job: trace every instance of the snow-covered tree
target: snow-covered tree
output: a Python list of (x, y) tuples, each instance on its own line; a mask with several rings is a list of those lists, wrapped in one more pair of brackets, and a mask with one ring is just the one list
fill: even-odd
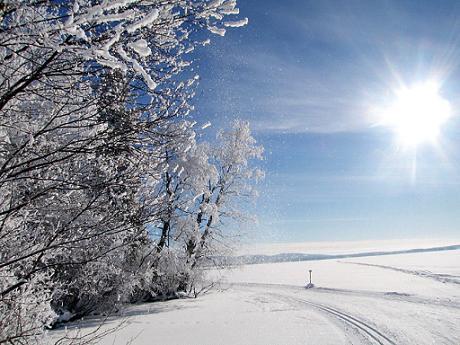
[(189, 71), (189, 54), (195, 47), (209, 43), (202, 31), (223, 35), (226, 27), (237, 27), (245, 24), (247, 20), (226, 21), (224, 17), (238, 14), (235, 0), (99, 0), (91, 1), (17, 0), (0, 4), (0, 330), (0, 342), (29, 341), (54, 320), (49, 302), (57, 313), (69, 312), (78, 316), (98, 309), (102, 300), (111, 301), (118, 298), (123, 275), (136, 274), (135, 266), (144, 258), (138, 253), (149, 245), (148, 224), (158, 224), (165, 214), (164, 199), (158, 186), (166, 172), (165, 147), (183, 137), (189, 126), (180, 125), (192, 109), (191, 102), (197, 77), (184, 75), (182, 71)]
[(193, 265), (202, 259), (214, 254), (213, 249), (213, 239), (223, 236), (219, 228), (222, 218), (242, 219), (246, 215), (241, 210), (241, 202), (256, 195), (254, 183), (263, 178), (264, 174), (259, 168), (253, 166), (250, 161), (256, 159), (262, 159), (263, 147), (258, 145), (251, 134), (248, 121), (235, 120), (230, 130), (220, 130), (217, 136), (217, 145), (210, 145), (201, 150), (208, 151), (209, 162), (214, 168), (212, 174), (206, 177), (203, 184), (195, 191), (200, 197), (196, 199), (195, 204), (196, 210), (193, 216), (193, 226), (189, 230), (186, 245), (186, 251)]
[(202, 266), (210, 263), (209, 259), (216, 255), (220, 255), (219, 247), (232, 239), (228, 237), (222, 226), (225, 220), (239, 221), (246, 218), (242, 208), (244, 201), (255, 196), (255, 183), (263, 176), (263, 172), (254, 165), (254, 161), (262, 158), (263, 148), (257, 144), (251, 133), (247, 122), (236, 120), (229, 130), (219, 131), (215, 142), (196, 142), (191, 123), (182, 123), (188, 130), (184, 130), (182, 139), (164, 146), (165, 164), (161, 182), (158, 186), (163, 208), (156, 222), (152, 224), (153, 240), (147, 250), (139, 284), (138, 299), (147, 300), (192, 290), (197, 285), (202, 283)]

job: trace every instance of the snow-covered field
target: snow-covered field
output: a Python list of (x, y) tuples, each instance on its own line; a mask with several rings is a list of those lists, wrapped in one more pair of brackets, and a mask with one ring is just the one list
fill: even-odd
[[(123, 322), (122, 328), (100, 340), (100, 344), (125, 344), (130, 340), (135, 344), (340, 344), (460, 344), (460, 250), (326, 260), (261, 264), (249, 265), (226, 271), (215, 271), (210, 274), (221, 279), (220, 285), (211, 292), (196, 299), (186, 299), (135, 306), (128, 309), (124, 318), (116, 317), (109, 319), (102, 328), (113, 327)], [(304, 289), (309, 269), (313, 270), (313, 282), (316, 288)], [(94, 329), (97, 320), (91, 320), (82, 328), (83, 333)], [(52, 338), (63, 334), (63, 330), (52, 332)]]

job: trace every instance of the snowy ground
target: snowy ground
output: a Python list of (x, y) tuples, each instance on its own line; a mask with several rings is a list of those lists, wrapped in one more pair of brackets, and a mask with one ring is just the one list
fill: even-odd
[[(334, 260), (292, 262), (249, 265), (229, 271), (211, 273), (223, 280), (219, 288), (197, 299), (189, 299), (142, 305), (129, 308), (124, 319), (123, 328), (101, 340), (100, 344), (124, 344), (131, 339), (133, 344), (350, 344), (460, 344), (460, 250)], [(304, 289), (309, 268), (313, 270), (314, 289)], [(113, 327), (120, 323), (121, 318), (111, 318), (104, 327)], [(83, 328), (83, 332), (91, 331), (96, 323), (93, 319)], [(63, 332), (53, 332), (53, 338)]]

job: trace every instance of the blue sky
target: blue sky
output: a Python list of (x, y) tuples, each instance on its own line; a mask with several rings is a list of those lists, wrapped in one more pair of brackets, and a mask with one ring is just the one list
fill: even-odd
[[(255, 233), (258, 240), (266, 242), (284, 241), (460, 237), (460, 123), (457, 113), (460, 91), (460, 1), (337, 1), (247, 0), (239, 2), (242, 17), (249, 17), (249, 26), (229, 31), (223, 39), (214, 35), (212, 45), (198, 53), (196, 67), (202, 77), (196, 100), (196, 116), (203, 122), (210, 120), (215, 130), (235, 117), (249, 119), (253, 128), (255, 137), (266, 149), (265, 161), (266, 179), (260, 187), (260, 197), (254, 210), (259, 220)], [(441, 95), (451, 103), (454, 115), (443, 128), (438, 147), (423, 144), (411, 152), (398, 150), (393, 132), (376, 125), (375, 110), (388, 104), (396, 88), (403, 83), (408, 85), (434, 78), (441, 83)], [(413, 175), (413, 161), (418, 169)]]

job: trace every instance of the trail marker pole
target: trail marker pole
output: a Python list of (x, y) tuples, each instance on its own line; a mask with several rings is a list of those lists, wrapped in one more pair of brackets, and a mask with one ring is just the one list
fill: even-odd
[(309, 282), (311, 286), (312, 283), (312, 271), (310, 268), (309, 273), (309, 277), (310, 281)]

